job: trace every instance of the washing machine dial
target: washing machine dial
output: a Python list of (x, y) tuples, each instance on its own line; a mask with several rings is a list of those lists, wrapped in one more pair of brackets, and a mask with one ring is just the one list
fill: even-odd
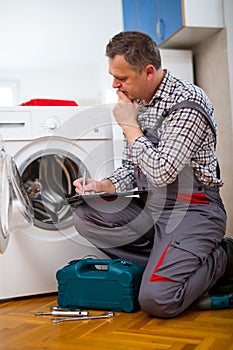
[(61, 123), (58, 117), (56, 116), (50, 116), (45, 119), (44, 123), (43, 123), (45, 128), (51, 133), (52, 133), (57, 129), (60, 127)]

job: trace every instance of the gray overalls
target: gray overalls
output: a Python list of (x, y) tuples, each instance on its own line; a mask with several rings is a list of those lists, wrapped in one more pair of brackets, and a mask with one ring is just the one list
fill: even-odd
[[(139, 189), (144, 187), (148, 188), (148, 194), (139, 198), (120, 198), (111, 202), (101, 201), (91, 201), (77, 207), (74, 216), (74, 222), (78, 232), (110, 257), (115, 258), (124, 258), (145, 265), (145, 270), (143, 276), (139, 294), (139, 302), (142, 309), (146, 312), (158, 317), (174, 317), (186, 309), (199, 297), (209, 290), (224, 273), (227, 259), (226, 253), (219, 244), (225, 234), (226, 222), (226, 214), (217, 187), (203, 185), (195, 176), (191, 167), (187, 165), (172, 184), (162, 187), (154, 187), (146, 182), (146, 178), (137, 168), (135, 172)], [(167, 115), (177, 108), (191, 107), (199, 110), (208, 121), (215, 132), (212, 122), (201, 106), (193, 102), (185, 101), (174, 106), (168, 111)], [(145, 134), (153, 143), (156, 148), (158, 144), (158, 138), (154, 130), (148, 130)]]

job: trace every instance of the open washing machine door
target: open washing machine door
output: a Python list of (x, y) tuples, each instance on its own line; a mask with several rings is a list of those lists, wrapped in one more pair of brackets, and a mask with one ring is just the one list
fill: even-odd
[(25, 190), (22, 182), (16, 165), (12, 157), (6, 153), (3, 148), (0, 152), (0, 253), (4, 253), (7, 247), (9, 240), (10, 235), (20, 229), (21, 230), (29, 227), (33, 225), (33, 209), (31, 203)]

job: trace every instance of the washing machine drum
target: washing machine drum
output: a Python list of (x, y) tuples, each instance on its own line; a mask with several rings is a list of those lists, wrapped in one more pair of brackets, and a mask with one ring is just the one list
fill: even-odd
[(31, 156), (29, 160), (20, 169), (20, 175), (29, 198), (32, 204), (34, 213), (34, 226), (38, 228), (40, 232), (47, 231), (56, 231), (63, 230), (72, 226), (73, 224), (73, 212), (71, 208), (67, 203), (67, 198), (72, 197), (75, 193), (75, 189), (73, 185), (74, 180), (82, 176), (84, 169), (87, 171), (89, 177), (89, 173), (82, 162), (78, 158), (74, 158), (65, 150), (64, 155), (60, 149), (58, 154), (56, 150), (50, 150), (45, 153)]
[(12, 157), (6, 153), (3, 148), (0, 153), (0, 253), (2, 253), (6, 250), (8, 243), (10, 235), (11, 234), (19, 230), (21, 231), (28, 228), (33, 225), (33, 208), (20, 177), (17, 167)]

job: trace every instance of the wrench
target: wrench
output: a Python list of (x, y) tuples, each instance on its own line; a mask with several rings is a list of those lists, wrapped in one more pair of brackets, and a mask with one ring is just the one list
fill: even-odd
[(112, 311), (105, 314), (93, 316), (89, 316), (75, 317), (59, 318), (55, 318), (51, 319), (52, 322), (57, 323), (67, 321), (72, 321), (85, 320), (96, 319), (100, 319), (112, 317), (114, 316), (114, 311), (113, 313)]

